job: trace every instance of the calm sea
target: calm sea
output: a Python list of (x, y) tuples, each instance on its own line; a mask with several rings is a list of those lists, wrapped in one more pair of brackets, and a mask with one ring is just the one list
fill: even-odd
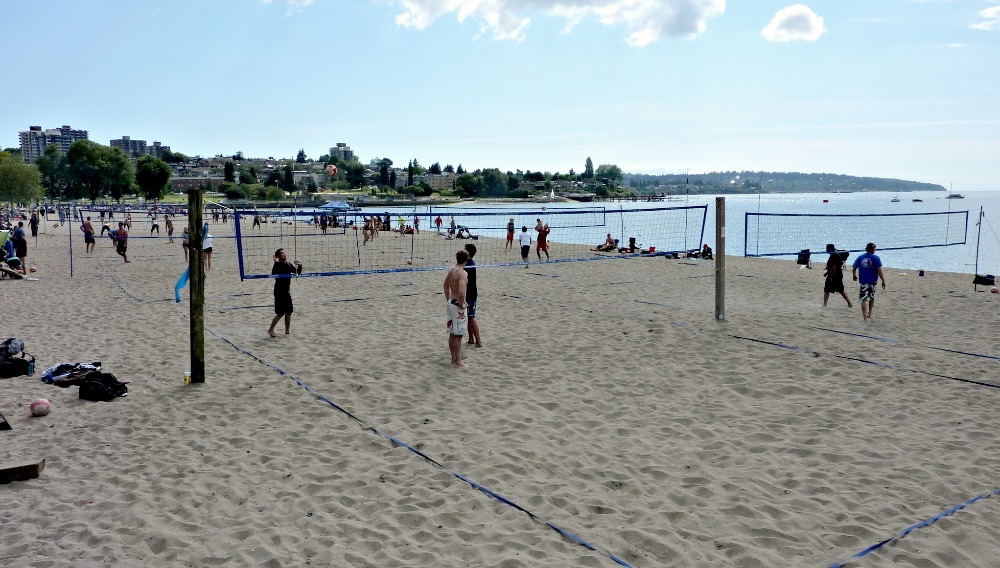
[[(979, 273), (999, 274), (1000, 269), (1000, 192), (964, 192), (965, 199), (946, 199), (944, 192), (911, 192), (907, 193), (863, 192), (844, 194), (751, 194), (726, 196), (727, 253), (731, 255), (743, 256), (745, 216), (746, 212), (819, 214), (922, 213), (956, 211), (969, 211), (968, 226), (965, 232), (965, 244), (940, 247), (878, 251), (885, 265), (897, 268), (969, 273), (975, 273), (979, 210), (982, 206), (985, 215), (979, 245)], [(703, 241), (715, 248), (715, 195), (699, 195), (661, 203), (545, 203), (546, 211), (602, 207), (610, 214), (614, 211), (690, 205), (707, 205), (708, 211)], [(506, 204), (482, 203), (462, 207), (509, 211), (540, 211), (542, 204)], [(604, 241), (605, 227), (596, 227), (591, 231), (580, 231), (573, 236), (582, 244), (597, 244)], [(394, 222), (397, 214), (411, 215), (416, 211), (427, 213), (427, 207), (386, 208), (378, 207), (364, 212), (389, 212)], [(901, 223), (900, 231), (910, 231), (915, 240), (919, 240), (920, 225), (910, 218), (907, 223)], [(879, 242), (879, 236), (856, 235), (854, 240)], [(826, 255), (820, 250), (812, 249), (818, 254), (813, 259), (825, 263)], [(789, 250), (797, 250), (806, 246), (795, 242), (788, 242)], [(906, 241), (907, 235), (894, 234), (895, 238)], [(699, 247), (697, 242), (692, 242), (691, 248)], [(892, 198), (898, 196), (900, 201), (893, 203)], [(835, 243), (843, 247), (846, 243)]]

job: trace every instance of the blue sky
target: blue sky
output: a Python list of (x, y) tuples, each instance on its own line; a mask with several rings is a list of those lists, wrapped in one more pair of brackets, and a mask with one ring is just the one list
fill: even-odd
[(797, 4), (767, 0), (317, 0), (179, 0), (171, 2), (137, 2), (133, 0), (0, 0), (0, 47), (4, 54), (6, 104), (0, 115), (0, 147), (17, 146), (17, 133), (31, 125), (53, 128), (65, 124), (89, 130), (91, 139), (105, 144), (122, 136), (161, 142), (187, 154), (293, 157), (300, 147), (315, 159), (337, 142), (347, 142), (363, 161), (387, 156), (400, 166), (408, 161), (553, 172), (581, 171), (588, 156), (597, 164), (614, 163), (627, 172), (672, 173), (730, 170), (825, 172), (915, 179), (968, 191), (1000, 189), (1000, 0), (826, 0)]

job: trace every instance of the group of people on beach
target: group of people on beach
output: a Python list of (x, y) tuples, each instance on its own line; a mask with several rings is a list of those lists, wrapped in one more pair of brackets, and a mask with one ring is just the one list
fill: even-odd
[[(852, 279), (859, 282), (859, 297), (863, 319), (867, 321), (871, 319), (875, 301), (875, 288), (880, 280), (883, 291), (886, 287), (886, 282), (882, 268), (882, 263), (880, 257), (874, 254), (877, 248), (874, 243), (867, 243), (864, 254), (860, 255), (854, 262), (852, 266)], [(843, 268), (849, 255), (846, 251), (839, 251), (834, 244), (828, 244), (826, 250), (830, 255), (826, 265), (823, 304), (826, 308), (830, 294), (840, 294), (847, 302), (849, 308), (853, 306), (845, 291), (843, 279)]]

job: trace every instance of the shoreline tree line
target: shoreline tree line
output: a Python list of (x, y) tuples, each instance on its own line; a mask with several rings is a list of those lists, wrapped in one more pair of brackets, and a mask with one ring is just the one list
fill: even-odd
[[(750, 171), (676, 175), (630, 174), (613, 164), (595, 165), (590, 157), (586, 158), (582, 172), (501, 171), (497, 168), (483, 168), (468, 172), (460, 163), (457, 167), (437, 162), (425, 167), (416, 159), (409, 160), (405, 169), (394, 169), (392, 159), (375, 157), (365, 165), (357, 159), (346, 160), (324, 154), (315, 162), (308, 160), (304, 150), (299, 150), (293, 163), (337, 167), (336, 174), (328, 179), (325, 189), (354, 190), (369, 188), (377, 195), (431, 196), (434, 192), (444, 196), (503, 198), (527, 198), (539, 192), (593, 193), (599, 196), (619, 195), (887, 191), (945, 191), (940, 185), (904, 180), (829, 174), (787, 173)], [(147, 155), (135, 159), (121, 150), (86, 140), (73, 142), (65, 156), (53, 145), (46, 147), (44, 154), (33, 165), (22, 162), (19, 149), (8, 149), (0, 153), (0, 202), (28, 203), (46, 197), (56, 200), (111, 199), (118, 201), (127, 196), (138, 195), (155, 201), (171, 191), (172, 164), (185, 164), (192, 159), (179, 152), (167, 152), (162, 159)], [(285, 192), (303, 191), (313, 193), (320, 190), (312, 176), (303, 184), (296, 185), (292, 160), (268, 170), (264, 179), (254, 163), (238, 152), (230, 157), (217, 156), (208, 162), (223, 163), (223, 180), (219, 188), (229, 199), (276, 200), (285, 197)], [(454, 190), (436, 190), (426, 182), (415, 179), (425, 174), (440, 175), (445, 173), (454, 174)], [(209, 190), (215, 189), (207, 178), (203, 187)], [(407, 176), (402, 184), (399, 175)]]

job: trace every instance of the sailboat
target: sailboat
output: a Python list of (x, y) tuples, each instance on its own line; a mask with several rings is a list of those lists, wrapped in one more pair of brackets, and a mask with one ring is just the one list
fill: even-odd
[(891, 199), (891, 202), (896, 203), (902, 201), (897, 197), (899, 196), (896, 196)]

